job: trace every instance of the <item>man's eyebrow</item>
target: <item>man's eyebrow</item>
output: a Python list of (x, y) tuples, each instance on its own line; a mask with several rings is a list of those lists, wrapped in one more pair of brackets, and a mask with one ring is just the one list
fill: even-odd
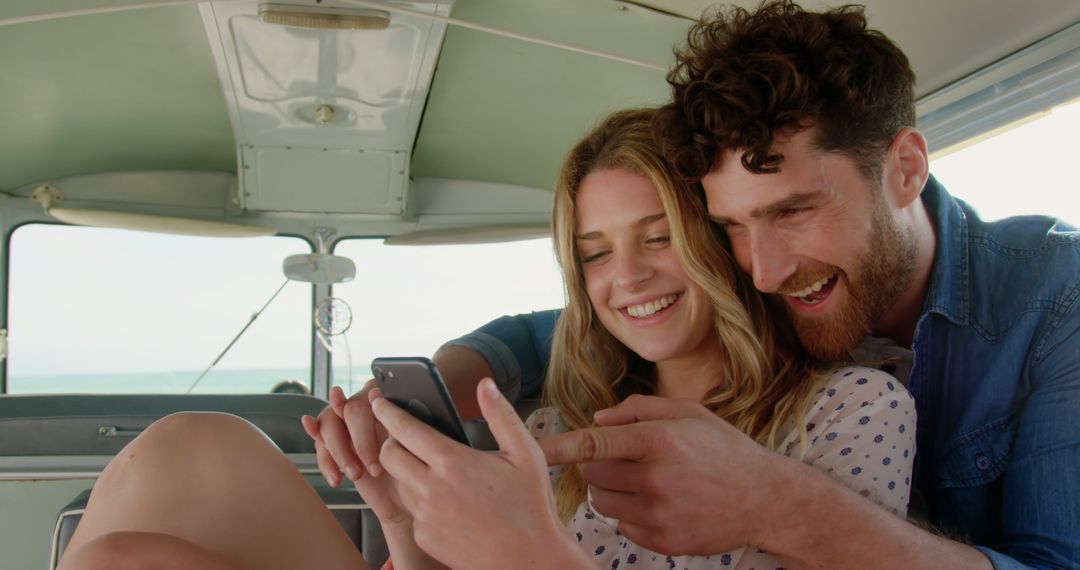
[[(794, 194), (771, 204), (750, 211), (750, 219), (759, 219), (770, 216), (778, 212), (788, 209), (803, 206), (818, 201), (822, 193), (820, 190), (813, 190)], [(725, 225), (736, 223), (733, 219), (723, 216), (719, 216), (709, 215), (710, 220), (721, 225)]]
[[(665, 218), (667, 213), (661, 212), (659, 213), (646, 216), (638, 220), (634, 225), (639, 227), (648, 225)], [(603, 233), (599, 231), (595, 231), (582, 234), (574, 234), (574, 240), (590, 240), (602, 238)]]

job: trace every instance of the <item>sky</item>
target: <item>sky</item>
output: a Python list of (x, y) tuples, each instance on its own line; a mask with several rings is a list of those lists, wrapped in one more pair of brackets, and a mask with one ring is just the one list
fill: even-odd
[[(200, 371), (212, 361), (284, 281), (280, 263), (287, 254), (307, 252), (307, 244), (295, 238), (206, 239), (65, 226), (27, 225), (15, 231), (12, 239), (9, 321), (9, 377), (65, 374)], [(563, 290), (549, 239), (476, 246), (383, 246), (378, 239), (344, 242), (337, 251), (356, 260), (357, 280), (334, 289), (352, 307), (352, 328), (334, 341), (336, 367), (351, 362), (358, 374), (374, 356), (430, 355), (440, 344), (501, 315), (562, 306)], [(1080, 101), (996, 136), (931, 160), (931, 170), (954, 195), (970, 202), (986, 220), (1019, 214), (1050, 214), (1080, 224), (1080, 178), (1074, 174), (1080, 128)], [(219, 369), (303, 368), (310, 364), (310, 285), (291, 282), (221, 362)]]
[(1050, 214), (1080, 226), (1080, 179), (1075, 172), (1080, 156), (1080, 101), (1075, 101), (989, 139), (931, 160), (931, 171), (954, 195), (974, 205), (984, 219), (991, 220), (1019, 214)]
[[(280, 267), (288, 254), (307, 252), (307, 245), (297, 238), (258, 238), (223, 240), (144, 234), (116, 230), (28, 224), (15, 232), (12, 242), (9, 325), (9, 374), (13, 376), (203, 370), (286, 280)], [(337, 252), (356, 261), (357, 279), (335, 287), (334, 294), (350, 304), (354, 320), (347, 334), (354, 364), (359, 369), (376, 356), (429, 355), (442, 343), (501, 315), (562, 306), (562, 284), (548, 239), (475, 246), (384, 246), (379, 239), (342, 241)], [(217, 366), (221, 369), (280, 368), (308, 367), (310, 359), (311, 285), (291, 281)], [(334, 350), (344, 351), (343, 338), (336, 338)], [(344, 366), (349, 360), (341, 357), (335, 366)]]

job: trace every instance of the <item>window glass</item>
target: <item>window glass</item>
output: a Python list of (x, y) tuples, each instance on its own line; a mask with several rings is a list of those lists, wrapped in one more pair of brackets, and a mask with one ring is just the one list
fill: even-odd
[(1080, 132), (1080, 99), (953, 149), (947, 149), (931, 159), (931, 171), (953, 195), (966, 201), (976, 208), (982, 218), (989, 220), (1024, 214), (1041, 214), (1059, 217), (1075, 225), (1080, 224), (1080, 199), (1074, 170), (1077, 159), (1076, 133)]
[[(185, 393), (283, 283), (282, 261), (287, 254), (311, 252), (309, 244), (299, 238), (277, 237), (232, 239), (187, 237), (96, 228), (29, 223), (13, 231), (10, 244), (8, 392), (13, 393)], [(213, 369), (191, 391), (195, 393), (266, 393), (282, 380), (296, 380), (311, 389), (311, 285), (291, 281)]]
[(344, 334), (332, 336), (334, 381), (351, 393), (370, 377), (369, 365), (373, 358), (383, 356), (430, 356), (443, 343), (503, 315), (562, 307), (564, 303), (562, 282), (550, 239), (543, 239), (491, 244), (429, 246), (409, 245), (386, 245), (379, 239), (351, 239), (340, 242), (335, 249), (336, 254), (351, 257), (357, 264), (357, 278), (351, 282), (334, 286), (334, 295), (351, 306), (352, 324)]

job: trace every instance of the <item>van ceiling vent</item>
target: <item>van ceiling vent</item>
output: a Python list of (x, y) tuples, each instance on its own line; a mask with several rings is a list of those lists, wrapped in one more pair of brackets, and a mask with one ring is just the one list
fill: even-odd
[[(239, 150), (239, 201), (241, 208), (254, 211), (401, 214), (407, 206), (409, 159), (445, 30), (445, 23), (416, 15), (379, 13), (381, 25), (314, 27), (270, 23), (259, 17), (270, 9), (286, 12), (291, 7), (280, 2), (269, 4), (250, 1), (199, 3)], [(364, 12), (370, 18), (374, 12), (357, 10), (342, 3), (324, 2), (317, 7), (297, 4), (293, 10), (329, 21)], [(420, 13), (448, 16), (452, 2), (394, 3)]]

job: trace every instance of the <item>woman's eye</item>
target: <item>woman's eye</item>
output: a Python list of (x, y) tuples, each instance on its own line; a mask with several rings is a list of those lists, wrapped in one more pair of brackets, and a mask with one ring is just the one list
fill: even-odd
[(604, 256), (606, 252), (601, 251), (599, 252), (580, 253), (581, 260), (582, 264), (586, 264), (594, 262), (600, 260)]
[(662, 236), (657, 236), (647, 239), (647, 243), (654, 244), (665, 244), (670, 242), (670, 236), (666, 235)]

